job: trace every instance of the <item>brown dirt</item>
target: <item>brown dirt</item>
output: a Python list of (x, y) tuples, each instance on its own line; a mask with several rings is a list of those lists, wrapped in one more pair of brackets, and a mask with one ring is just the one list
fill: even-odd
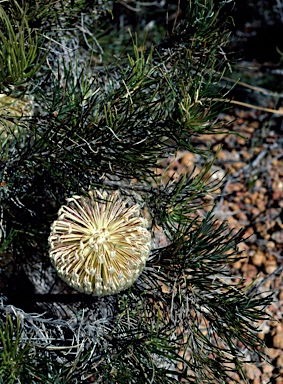
[[(270, 361), (262, 361), (257, 364), (247, 363), (244, 368), (250, 384), (283, 384), (283, 250), (283, 125), (282, 118), (258, 111), (246, 111), (235, 109), (219, 117), (230, 123), (236, 135), (226, 134), (215, 134), (199, 136), (195, 141), (195, 145), (205, 147), (209, 144), (215, 152), (221, 147), (212, 170), (212, 177), (222, 178), (228, 172), (222, 186), (215, 195), (210, 197), (211, 201), (215, 206), (215, 213), (221, 221), (226, 220), (230, 229), (236, 230), (243, 229), (245, 241), (239, 245), (244, 259), (231, 264), (231, 271), (237, 279), (244, 278), (245, 285), (249, 285), (256, 279), (259, 291), (264, 295), (266, 291), (273, 291), (273, 301), (267, 310), (272, 319), (261, 321), (259, 325), (259, 337), (266, 342), (265, 351)], [(184, 173), (190, 173), (195, 164), (198, 172), (199, 157), (187, 152), (179, 152), (176, 157), (168, 159), (157, 172), (164, 175), (162, 180), (177, 179)]]

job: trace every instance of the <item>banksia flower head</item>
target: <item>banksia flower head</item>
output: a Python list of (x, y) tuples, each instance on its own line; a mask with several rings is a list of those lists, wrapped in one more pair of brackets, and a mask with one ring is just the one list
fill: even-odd
[(66, 283), (79, 291), (97, 296), (114, 294), (126, 289), (132, 285), (141, 273), (144, 267), (150, 251), (151, 237), (150, 233), (146, 228), (149, 222), (140, 216), (140, 209), (138, 204), (133, 204), (129, 198), (121, 196), (118, 190), (111, 193), (104, 191), (94, 190), (89, 192), (89, 197), (75, 196), (67, 199), (67, 205), (63, 205), (58, 212), (58, 219), (52, 224), (49, 239), (51, 260), (60, 276)]

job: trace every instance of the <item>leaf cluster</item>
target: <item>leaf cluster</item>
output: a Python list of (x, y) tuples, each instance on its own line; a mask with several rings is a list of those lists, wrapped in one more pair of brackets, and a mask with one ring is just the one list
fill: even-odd
[(210, 213), (204, 220), (191, 222), (188, 218), (187, 225), (177, 226), (171, 230), (176, 234), (173, 242), (153, 254), (139, 283), (132, 288), (131, 294), (119, 297), (118, 329), (113, 332), (112, 343), (119, 357), (116, 362), (116, 355), (109, 365), (115, 366), (114, 373), (125, 374), (130, 370), (138, 370), (139, 374), (132, 380), (162, 382), (162, 379), (172, 383), (185, 379), (189, 382), (210, 383), (208, 382), (226, 383), (228, 378), (233, 382), (233, 376), (237, 371), (246, 380), (240, 365), (244, 357), (236, 343), (243, 343), (248, 350), (252, 351), (263, 344), (257, 335), (256, 321), (266, 317), (264, 307), (270, 302), (270, 296), (263, 299), (260, 295), (249, 296), (249, 292), (242, 289), (241, 283), (233, 282), (233, 278), (225, 267), (228, 263), (239, 258), (237, 245), (241, 240), (240, 234), (225, 235), (225, 226), (217, 224)]
[[(104, 317), (108, 323), (99, 336), (88, 333), (91, 321), (83, 324), (78, 332), (85, 335), (83, 339), (77, 338), (86, 350), (78, 349), (77, 355), (70, 357), (74, 365), (74, 376), (82, 355), (87, 356), (87, 363), (81, 365), (86, 377), (93, 375), (97, 383), (176, 383), (181, 381), (206, 383), (210, 382), (227, 383), (235, 372), (241, 372), (242, 357), (237, 345), (239, 341), (254, 353), (261, 344), (253, 324), (265, 316), (264, 308), (270, 301), (244, 289), (242, 283), (235, 283), (226, 266), (241, 257), (237, 249), (241, 235), (228, 232), (225, 224), (217, 222), (205, 205), (205, 198), (219, 187), (219, 182), (211, 181), (209, 172), (213, 162), (209, 151), (197, 148), (191, 143), (201, 134), (220, 132), (224, 126), (216, 117), (224, 106), (216, 100), (222, 92), (219, 82), (230, 64), (224, 52), (229, 36), (226, 24), (220, 18), (220, 11), (229, 1), (216, 5), (212, 0), (190, 1), (168, 4), (168, 10), (184, 16), (173, 18), (170, 34), (165, 40), (148, 49), (148, 37), (141, 39), (131, 34), (132, 50), (124, 50), (123, 37), (118, 42), (119, 58), (107, 53), (104, 67), (93, 58), (98, 51), (103, 61), (107, 30), (96, 40), (97, 24), (106, 11), (115, 20), (117, 9), (106, 2), (92, 4), (82, 0), (70, 2), (50, 1), (46, 7), (41, 0), (34, 0), (15, 7), (22, 21), (14, 21), (12, 10), (4, 13), (3, 49), (14, 49), (13, 55), (24, 60), (7, 60), (15, 69), (10, 71), (3, 58), (3, 67), (10, 84), (32, 78), (23, 90), (25, 97), (34, 97), (35, 111), (33, 116), (6, 116), (9, 122), (20, 122), (24, 133), (12, 135), (0, 145), (1, 217), (5, 222), (5, 233), (12, 234), (4, 244), (13, 254), (15, 276), (26, 275), (28, 282), (43, 281), (48, 293), (58, 295), (50, 313), (58, 313), (59, 293), (63, 292), (71, 300), (78, 300), (76, 294), (58, 281), (48, 259), (47, 239), (51, 222), (55, 219), (58, 208), (73, 194), (83, 194), (95, 187), (118, 189), (137, 200), (150, 217), (153, 237), (161, 234), (166, 243), (162, 246), (153, 246), (152, 253), (143, 274), (132, 288), (114, 298), (96, 299), (85, 305), (96, 323), (97, 306), (113, 308), (113, 314)], [(185, 150), (197, 154), (203, 166), (198, 174), (193, 171), (178, 182), (161, 183), (155, 173), (156, 165), (179, 150)], [(37, 366), (39, 376), (44, 377), (47, 366), (51, 373), (49, 377), (69, 380), (70, 365), (64, 355), (61, 366), (53, 363), (56, 352), (49, 353), (47, 345), (41, 345), (46, 354), (41, 353), (41, 361), (33, 359), (33, 375)], [(49, 29), (50, 51), (42, 64), (37, 36), (46, 34)], [(3, 341), (21, 337), (8, 321), (11, 332), (3, 331)], [(7, 296), (17, 289), (14, 281), (9, 281), (5, 291)], [(67, 45), (70, 36), (78, 45), (75, 53)], [(85, 24), (70, 30), (64, 28), (84, 19)], [(43, 26), (37, 35), (29, 26), (39, 26), (41, 20)], [(87, 342), (95, 343), (99, 338), (99, 348), (88, 347)], [(141, 3), (134, 0), (136, 19)], [(16, 375), (21, 375), (22, 364), (18, 362)], [(72, 304), (65, 305), (66, 313), (70, 313)], [(29, 351), (25, 349), (20, 357), (24, 360)], [(158, 3), (158, 21), (163, 14)], [(125, 17), (130, 27), (133, 16)], [(152, 5), (145, 2), (143, 10)], [(17, 35), (19, 43), (12, 43)], [(34, 304), (37, 311), (40, 300)], [(10, 72), (18, 75), (12, 79)], [(110, 24), (111, 31), (118, 31)], [(92, 18), (93, 9), (98, 11)]]
[[(9, 2), (3, 1), (0, 6), (0, 21), (1, 25), (0, 38), (0, 80), (2, 91), (6, 89), (7, 86), (18, 85), (24, 82), (29, 78), (33, 76), (40, 67), (44, 59), (44, 55), (40, 55), (40, 44), (38, 36), (36, 32), (30, 28), (25, 10), (21, 8), (16, 0)], [(17, 12), (21, 14), (20, 20), (18, 21), (16, 16)]]
[(16, 320), (16, 324), (14, 324), (13, 318), (7, 313), (5, 322), (1, 321), (0, 326), (0, 338), (1, 342), (0, 351), (0, 377), (1, 383), (13, 384), (20, 376), (22, 377), (26, 376), (24, 372), (29, 361), (31, 352), (31, 347), (28, 341), (23, 344), (22, 337), (22, 332), (20, 320), (17, 316)]

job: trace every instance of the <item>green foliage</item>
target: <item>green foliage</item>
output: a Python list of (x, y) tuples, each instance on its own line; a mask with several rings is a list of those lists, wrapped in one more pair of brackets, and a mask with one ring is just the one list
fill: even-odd
[[(6, 81), (5, 86), (21, 83), (22, 100), (34, 100), (34, 115), (0, 113), (7, 127), (12, 127), (0, 146), (1, 202), (1, 218), (10, 237), (5, 240), (14, 260), (13, 277), (26, 276), (27, 287), (21, 285), (24, 279), (9, 279), (4, 292), (12, 302), (33, 307), (27, 311), (44, 311), (47, 317), (67, 318), (67, 324), (78, 323), (78, 301), (90, 318), (71, 331), (46, 318), (25, 314), (25, 332), (33, 335), (32, 329), (40, 330), (29, 344), (21, 341), (22, 329), (9, 318), (1, 327), (3, 373), (13, 372), (13, 381), (23, 376), (32, 344), (37, 352), (31, 359), (26, 380), (50, 382), (86, 382), (91, 377), (99, 383), (179, 383), (182, 379), (192, 383), (227, 383), (235, 371), (242, 375), (242, 355), (236, 343), (242, 342), (254, 354), (262, 343), (256, 336), (256, 321), (265, 316), (264, 309), (270, 298), (262, 298), (253, 290), (244, 290), (242, 282), (235, 284), (226, 265), (241, 258), (238, 249), (242, 234), (228, 232), (225, 223), (219, 223), (205, 201), (222, 183), (209, 177), (213, 161), (210, 151), (197, 144), (199, 135), (220, 132), (227, 129), (218, 116), (225, 106), (217, 101), (225, 91), (220, 84), (223, 74), (231, 67), (225, 48), (230, 36), (223, 10), (231, 1), (216, 3), (211, 0), (186, 1), (183, 5), (168, 1), (166, 9), (157, 2), (120, 3), (76, 0), (70, 2), (33, 0), (15, 4), (15, 10), (1, 6), (2, 24), (2, 77)], [(151, 256), (142, 275), (130, 289), (113, 297), (87, 299), (75, 293), (58, 280), (50, 265), (47, 241), (51, 224), (65, 199), (75, 194), (81, 195), (95, 187), (120, 190), (139, 203), (148, 214), (152, 224), (153, 244)], [(191, 171), (178, 181), (171, 179), (165, 184), (155, 173), (156, 166), (179, 150), (184, 150), (198, 155), (199, 173)], [(41, 57), (38, 36), (49, 38), (50, 49), (46, 57)], [(14, 134), (14, 123), (20, 124), (24, 129)], [(77, 348), (77, 352), (64, 354), (65, 348)], [(30, 294), (27, 301), (24, 294), (28, 286)], [(70, 303), (60, 303), (61, 294)], [(158, 246), (158, 235), (165, 241)], [(127, 27), (133, 31), (126, 35)], [(41, 324), (32, 328), (35, 321)]]
[[(0, 38), (0, 79), (1, 87), (5, 87), (22, 83), (35, 74), (35, 73), (40, 67), (44, 59), (44, 56), (40, 55), (39, 40), (36, 32), (31, 30), (28, 23), (25, 10), (21, 8), (16, 0), (9, 2), (5, 1), (0, 4), (0, 21), (1, 25)], [(18, 22), (16, 15), (18, 12), (20, 15), (20, 19)]]
[[(238, 259), (237, 245), (240, 241), (240, 234), (227, 236), (224, 224), (218, 226), (211, 213), (203, 221), (187, 219), (187, 224), (175, 225), (170, 228), (174, 241), (169, 245), (153, 255), (143, 276), (143, 282), (152, 289), (145, 290), (142, 284), (134, 286), (130, 295), (123, 295), (119, 301), (118, 327), (113, 336), (113, 347), (117, 350), (118, 358), (111, 367), (116, 376), (122, 375), (121, 384), (131, 370), (138, 370), (140, 375), (126, 379), (130, 382), (166, 382), (170, 383), (179, 382), (181, 378), (194, 382), (207, 383), (211, 382), (226, 383), (227, 378), (236, 372), (241, 372), (241, 361), (243, 357), (237, 347), (237, 342), (241, 342), (252, 351), (255, 346), (263, 346), (262, 342), (256, 335), (256, 328), (252, 322), (265, 318), (265, 311), (261, 308), (269, 303), (269, 297), (263, 299), (258, 296), (250, 297), (248, 291), (243, 291), (240, 284), (233, 283), (228, 271), (225, 267), (227, 260), (234, 261)], [(172, 369), (177, 362), (182, 363), (183, 370), (176, 373)]]
[(0, 337), (1, 341), (0, 350), (0, 379), (2, 383), (9, 384), (13, 384), (17, 381), (20, 376), (24, 375), (25, 365), (29, 363), (31, 347), (28, 341), (23, 343), (21, 339), (22, 333), (21, 325), (19, 317), (16, 318), (16, 324), (14, 324), (12, 317), (7, 312), (6, 322), (1, 322), (0, 329)]

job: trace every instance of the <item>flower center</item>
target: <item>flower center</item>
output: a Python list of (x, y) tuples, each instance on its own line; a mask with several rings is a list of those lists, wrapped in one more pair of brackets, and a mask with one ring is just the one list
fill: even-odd
[(109, 239), (109, 235), (110, 235), (109, 231), (105, 228), (101, 228), (101, 229), (97, 231), (93, 237), (95, 242), (98, 244), (102, 244), (108, 241)]

